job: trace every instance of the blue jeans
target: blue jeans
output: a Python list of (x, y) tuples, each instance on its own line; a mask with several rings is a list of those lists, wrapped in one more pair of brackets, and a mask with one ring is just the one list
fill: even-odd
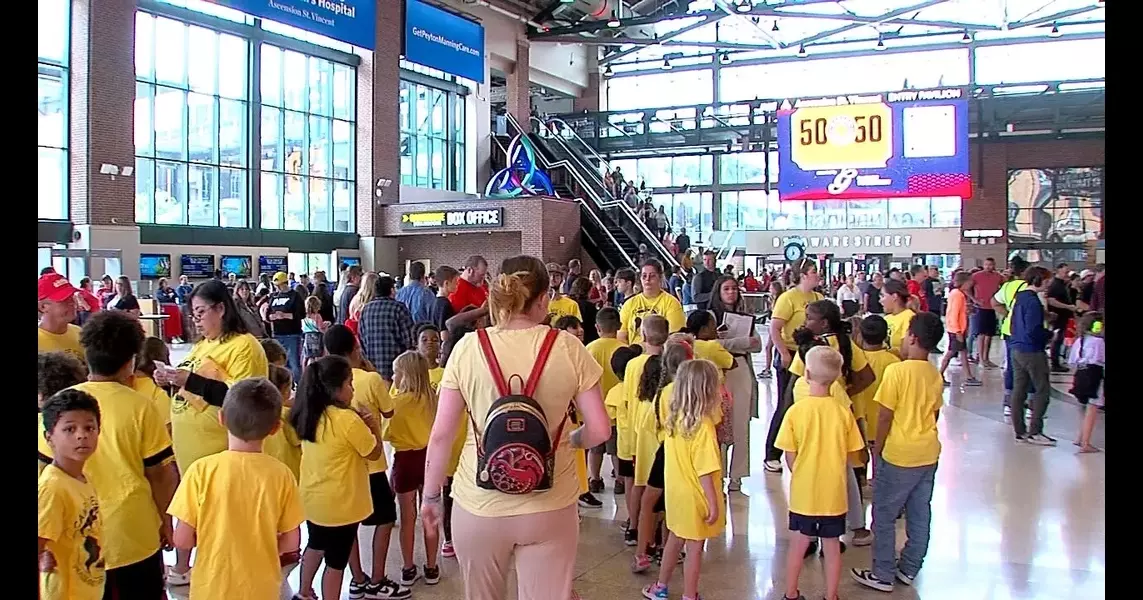
[[(908, 577), (915, 577), (921, 568), (928, 549), (930, 535), (931, 505), (937, 464), (911, 468), (899, 467), (879, 458), (876, 464), (872, 506), (873, 556), (873, 573), (880, 581), (893, 582), (898, 568)], [(905, 516), (907, 541), (901, 551), (899, 564), (896, 555), (896, 530), (895, 523), (903, 508)]]
[[(1009, 345), (1007, 338), (1004, 339), (1005, 344), (1006, 358), (1005, 366), (1003, 374), (1004, 378), (1004, 406), (1010, 406), (1010, 399), (1013, 388), (1013, 366), (1012, 351)], [(1031, 381), (1029, 384), (1029, 393), (1036, 394), (1035, 386)]]
[(292, 375), (295, 385), (300, 385), (301, 377), (302, 373), (300, 359), (301, 339), (301, 335), (297, 334), (276, 334), (273, 338), (280, 342), (286, 351), (287, 359), (287, 365)]

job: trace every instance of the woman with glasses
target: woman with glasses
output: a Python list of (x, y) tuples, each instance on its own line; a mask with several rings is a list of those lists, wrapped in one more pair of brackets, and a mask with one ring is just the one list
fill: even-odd
[[(258, 339), (248, 331), (227, 285), (220, 280), (209, 280), (195, 287), (190, 297), (190, 314), (198, 335), (198, 340), (178, 368), (157, 368), (153, 377), (160, 386), (177, 388), (171, 407), (172, 442), (179, 473), (186, 473), (191, 464), (198, 459), (224, 451), (228, 446), (227, 429), (219, 422), (219, 411), (229, 387), (240, 380), (252, 377), (268, 377), (269, 367), (266, 355)], [(190, 550), (178, 550), (176, 563), (167, 573), (167, 583), (171, 585), (188, 585), (190, 577)]]

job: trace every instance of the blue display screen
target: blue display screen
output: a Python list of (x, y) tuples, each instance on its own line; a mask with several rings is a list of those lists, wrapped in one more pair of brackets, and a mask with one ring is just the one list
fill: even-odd
[(215, 269), (215, 259), (214, 255), (181, 255), (181, 274), (191, 278), (207, 278), (212, 277)]
[(140, 277), (144, 279), (154, 279), (171, 277), (171, 256), (168, 254), (140, 254)]
[(235, 274), (237, 278), (247, 278), (251, 276), (252, 272), (252, 260), (251, 256), (223, 255), (220, 261), (220, 268), (224, 277), (228, 277), (231, 273)]

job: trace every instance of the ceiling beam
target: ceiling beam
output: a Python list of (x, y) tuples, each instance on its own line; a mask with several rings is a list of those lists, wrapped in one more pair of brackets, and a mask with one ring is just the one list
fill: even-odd
[[(729, 15), (735, 16), (739, 18), (744, 22), (756, 29), (761, 37), (765, 39), (769, 45), (775, 49), (782, 49), (784, 46), (781, 41), (771, 34), (772, 33), (762, 26), (758, 18), (749, 17), (738, 11), (737, 7), (731, 6), (728, 0), (714, 0), (716, 6)], [(753, 11), (753, 4), (751, 8)]]
[(533, 16), (532, 20), (539, 23), (543, 23), (553, 17), (555, 10), (562, 4), (560, 0), (551, 0), (542, 10)]
[[(707, 26), (720, 20), (728, 15), (707, 15), (702, 21), (688, 25), (663, 36), (653, 39), (651, 44), (646, 45), (668, 42), (677, 37), (694, 30)], [(644, 45), (638, 45), (634, 47), (609, 54), (598, 61), (601, 66), (634, 53), (640, 51)], [(619, 45), (618, 38), (608, 38), (612, 44)]]
[(998, 25), (963, 23), (953, 21), (895, 18), (886, 20), (881, 17), (871, 17), (851, 15), (821, 15), (805, 13), (783, 12), (777, 12), (773, 16), (784, 18), (799, 18), (828, 20), (847, 21), (855, 23), (910, 25), (947, 28), (962, 31), (966, 29), (970, 31), (998, 31), (1002, 28)]
[(868, 22), (853, 23), (812, 35), (790, 43), (789, 46), (797, 46), (811, 43), (820, 40), (824, 40), (837, 35), (863, 27), (888, 21), (909, 13), (917, 11), (946, 2), (948, 0), (926, 0), (916, 4), (887, 12), (875, 18), (873, 22)]
[(1053, 14), (1029, 20), (1022, 20), (1008, 25), (1009, 30), (1048, 24), (1070, 17), (1096, 10), (1102, 7), (1093, 5), (1087, 7), (1077, 8), (1063, 11)]

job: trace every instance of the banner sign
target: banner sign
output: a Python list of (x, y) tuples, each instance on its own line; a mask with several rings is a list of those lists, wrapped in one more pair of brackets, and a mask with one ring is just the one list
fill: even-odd
[(375, 49), (376, 29), (376, 0), (210, 0), (211, 2), (237, 10), (253, 16), (281, 23), (370, 50)]
[(855, 95), (784, 102), (778, 111), (779, 175), (778, 188), (780, 200), (874, 199), (912, 197), (951, 197), (970, 198), (968, 98), (961, 88), (914, 90), (871, 95)]
[(288, 272), (287, 266), (288, 256), (281, 256), (261, 255), (258, 262), (259, 268), (259, 274), (263, 273), (267, 273), (272, 275), (277, 272)]
[(215, 265), (215, 255), (181, 255), (181, 269), (180, 273), (190, 278), (209, 278), (214, 275)]
[(478, 23), (418, 0), (408, 0), (405, 8), (404, 55), (406, 60), (480, 83), (485, 83), (484, 49), (485, 33), (483, 26)]
[(491, 209), (443, 211), (434, 211), (407, 213), (402, 214), (401, 221), (401, 229), (477, 229), (498, 228), (504, 226), (504, 209), (500, 207)]

